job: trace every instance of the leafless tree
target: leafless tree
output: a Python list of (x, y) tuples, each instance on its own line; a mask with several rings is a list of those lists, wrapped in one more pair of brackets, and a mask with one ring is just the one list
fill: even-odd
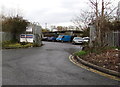
[(71, 20), (75, 25), (78, 29), (83, 30), (87, 28), (89, 23), (91, 22), (92, 19), (93, 21), (95, 14), (94, 16), (93, 12), (89, 12), (82, 10), (80, 11), (82, 12)]
[[(73, 23), (77, 25), (78, 27), (79, 25), (79, 28), (83, 29), (89, 26), (87, 25), (90, 23), (91, 23), (95, 25), (96, 31), (96, 40), (94, 40), (98, 43), (95, 43), (99, 46), (103, 46), (104, 45), (104, 41), (105, 31), (109, 30), (109, 26), (108, 25), (110, 24), (108, 24), (111, 20), (113, 17), (113, 12), (115, 11), (116, 7), (112, 6), (111, 0), (89, 0), (89, 5), (91, 9), (90, 12), (86, 11), (82, 11), (79, 16), (77, 16), (73, 19)], [(84, 26), (84, 27), (81, 26), (85, 25)]]
[(95, 19), (96, 33), (96, 38), (97, 36), (96, 41), (98, 46), (104, 46), (105, 45), (104, 42), (105, 35), (105, 31), (108, 31), (109, 29), (109, 28), (108, 24), (109, 26), (108, 22), (109, 24), (113, 11), (117, 8), (115, 7), (111, 8), (110, 6), (111, 4), (111, 0), (105, 0), (107, 1), (103, 0), (99, 1), (101, 0), (89, 0), (89, 1), (91, 5), (91, 7), (95, 8), (93, 9), (95, 13)]

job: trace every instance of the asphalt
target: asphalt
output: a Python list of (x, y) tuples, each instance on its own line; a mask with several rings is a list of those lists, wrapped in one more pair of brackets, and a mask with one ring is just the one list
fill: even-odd
[(119, 83), (119, 82), (105, 77), (95, 73), (89, 71), (85, 69), (79, 67), (70, 62), (68, 56), (69, 58), (69, 55), (76, 51), (82, 50), (80, 45), (73, 45), (69, 43), (48, 42), (42, 42), (46, 45), (44, 45), (41, 47), (32, 48), (20, 49), (13, 49), (3, 50), (2, 53), (2, 84), (5, 85), (118, 85)]

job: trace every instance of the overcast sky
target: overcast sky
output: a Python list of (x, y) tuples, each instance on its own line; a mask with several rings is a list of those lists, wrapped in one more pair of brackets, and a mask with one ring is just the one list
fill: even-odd
[[(70, 20), (76, 15), (80, 13), (81, 9), (85, 10), (85, 9), (89, 10), (89, 8), (87, 4), (88, 0), (0, 0), (0, 4), (2, 8), (3, 9), (5, 9), (1, 12), (6, 13), (10, 15), (18, 13), (24, 17), (26, 19), (32, 22), (38, 22), (43, 26), (41, 27), (45, 27), (45, 23), (47, 23), (48, 26), (55, 25), (68, 26), (73, 24)], [(119, 0), (112, 0), (116, 3), (115, 4), (113, 4), (117, 6), (116, 4), (117, 4)]]

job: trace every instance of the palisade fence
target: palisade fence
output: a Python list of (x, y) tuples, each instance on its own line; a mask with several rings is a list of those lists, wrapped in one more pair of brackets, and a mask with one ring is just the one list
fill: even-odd
[(4, 41), (8, 41), (12, 40), (13, 36), (11, 33), (1, 32), (0, 32), (2, 35), (2, 37), (0, 37), (0, 40), (4, 42)]
[(110, 31), (112, 32), (107, 32), (106, 35), (105, 39), (105, 43), (109, 45), (110, 46), (120, 47), (120, 31)]

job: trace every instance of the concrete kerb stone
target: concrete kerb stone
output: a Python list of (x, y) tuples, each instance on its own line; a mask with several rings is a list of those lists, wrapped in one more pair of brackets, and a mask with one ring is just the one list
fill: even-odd
[[(105, 68), (103, 68), (96, 65), (92, 64), (80, 58), (78, 56), (76, 57), (77, 59), (75, 59), (73, 55), (70, 55), (69, 58), (71, 62), (72, 62), (77, 65), (81, 67), (81, 63), (84, 66), (88, 67), (88, 68), (91, 68), (91, 69), (95, 70), (96, 73), (98, 71), (98, 72), (101, 72), (101, 73), (98, 73), (104, 76), (107, 75), (106, 77), (108, 77), (115, 80), (117, 80), (120, 81), (120, 78), (119, 78), (120, 77), (120, 73), (115, 71), (117, 71), (109, 70), (109, 69), (105, 69)], [(75, 62), (74, 60), (77, 60), (77, 62)], [(105, 75), (101, 74), (101, 73), (104, 73)], [(87, 68), (84, 68), (88, 70)], [(80, 63), (78, 64), (78, 62)], [(84, 67), (82, 67), (83, 69)], [(98, 70), (96, 71), (96, 70)], [(79, 65), (80, 64), (80, 65)], [(91, 70), (90, 70), (91, 71)]]
[(120, 77), (120, 73), (115, 71), (104, 68), (93, 64), (86, 61), (77, 56), (77, 58), (79, 61), (80, 62), (83, 64), (88, 66), (92, 68), (100, 71), (105, 73), (119, 77)]

